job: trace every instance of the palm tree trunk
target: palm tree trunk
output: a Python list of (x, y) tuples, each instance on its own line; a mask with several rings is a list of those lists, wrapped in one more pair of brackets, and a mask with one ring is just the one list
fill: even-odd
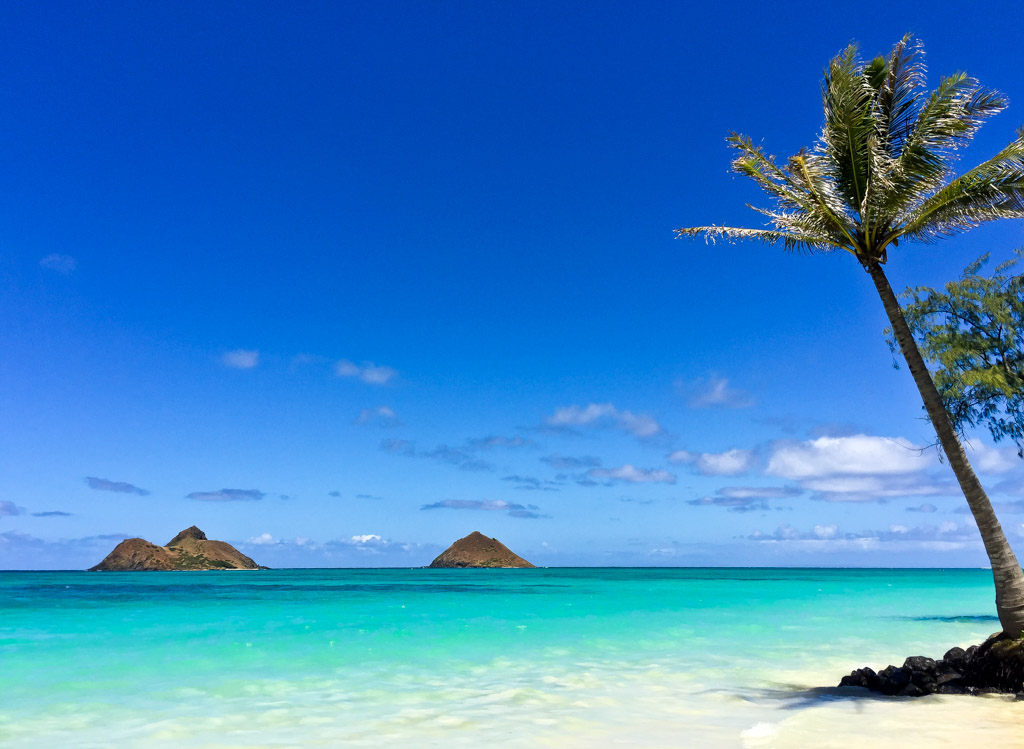
[(1003, 531), (988, 497), (971, 466), (918, 348), (895, 295), (879, 263), (870, 261), (866, 266), (880, 296), (894, 334), (923, 400), (926, 411), (976, 522), (991, 564), (995, 584), (997, 613), (1004, 633), (1014, 638), (1021, 637), (1024, 632), (1024, 573)]

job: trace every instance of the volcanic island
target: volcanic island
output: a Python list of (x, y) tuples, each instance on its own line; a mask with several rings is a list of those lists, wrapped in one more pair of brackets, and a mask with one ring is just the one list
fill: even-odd
[(88, 571), (192, 571), (215, 570), (247, 570), (268, 569), (261, 566), (226, 542), (208, 539), (204, 532), (194, 525), (179, 533), (164, 546), (159, 546), (141, 538), (132, 538), (122, 541), (98, 564)]
[(429, 567), (434, 568), (534, 568), (534, 565), (517, 555), (496, 539), (488, 537), (478, 531), (474, 532), (458, 540), (433, 560)]

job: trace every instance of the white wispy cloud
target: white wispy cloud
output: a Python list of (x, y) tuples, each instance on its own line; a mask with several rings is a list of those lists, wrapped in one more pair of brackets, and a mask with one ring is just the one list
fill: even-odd
[(772, 509), (770, 505), (765, 501), (752, 498), (734, 498), (719, 496), (706, 496), (701, 498), (693, 500), (688, 500), (686, 503), (692, 506), (711, 506), (724, 508), (728, 511), (733, 512), (744, 512), (767, 511)]
[(420, 551), (423, 547), (417, 544), (395, 541), (376, 533), (362, 533), (329, 541), (323, 546), (328, 549), (345, 549), (354, 552), (358, 555), (378, 557), (386, 555), (414, 553)]
[(45, 269), (53, 271), (64, 275), (68, 275), (76, 269), (77, 265), (75, 258), (69, 255), (56, 253), (53, 253), (46, 256), (39, 261), (39, 265)]
[(760, 486), (730, 486), (718, 489), (717, 493), (722, 496), (733, 498), (754, 499), (777, 499), (794, 497), (802, 493), (801, 489), (794, 487)]
[(609, 483), (615, 482), (632, 483), (658, 483), (675, 484), (677, 479), (676, 475), (663, 469), (646, 469), (638, 468), (630, 464), (614, 468), (592, 468), (584, 474), (586, 478), (593, 482), (601, 481)]
[(785, 478), (803, 480), (842, 475), (852, 476), (861, 475), (871, 476), (909, 474), (926, 470), (938, 464), (933, 452), (900, 437), (880, 437), (861, 434), (845, 437), (825, 437), (798, 443), (779, 443), (768, 459), (766, 474)]
[(575, 427), (600, 427), (620, 429), (641, 438), (655, 437), (663, 432), (662, 426), (652, 417), (645, 414), (637, 414), (627, 410), (620, 410), (611, 403), (591, 403), (586, 406), (573, 405), (557, 408), (554, 413), (545, 420), (546, 426), (558, 429), (565, 429)]
[(687, 501), (691, 506), (710, 506), (721, 507), (733, 512), (746, 512), (788, 509), (780, 507), (772, 507), (767, 500), (788, 498), (800, 495), (803, 490), (794, 487), (756, 486), (733, 486), (719, 488), (714, 495)]
[(84, 478), (85, 482), (90, 489), (104, 491), (135, 494), (141, 496), (148, 496), (151, 492), (127, 482), (119, 481), (113, 481), (102, 478), (89, 476)]
[(836, 476), (817, 479), (809, 479), (799, 482), (802, 487), (817, 494), (816, 499), (834, 502), (867, 502), (909, 497), (949, 496), (956, 494), (958, 490), (952, 481), (931, 481), (928, 476), (917, 475), (901, 476)]
[(274, 545), (281, 542), (269, 533), (265, 532), (257, 536), (251, 537), (246, 541), (250, 544), (257, 545)]
[(489, 435), (485, 437), (467, 440), (471, 447), (479, 449), (507, 448), (511, 449), (535, 447), (536, 443), (532, 440), (518, 435), (512, 437), (508, 437), (497, 435)]
[(354, 544), (359, 545), (366, 545), (370, 544), (375, 545), (384, 542), (384, 540), (382, 536), (378, 534), (358, 534), (351, 536), (350, 542)]
[(242, 542), (240, 546), (260, 562), (279, 567), (396, 566), (422, 566), (440, 551), (440, 547), (392, 540), (378, 533), (358, 533), (321, 542), (306, 537), (296, 537), (291, 539), (277, 538), (266, 532)]
[(362, 409), (359, 415), (354, 422), (359, 425), (370, 425), (387, 428), (401, 426), (402, 424), (395, 411), (388, 406), (384, 405), (378, 407)]
[(602, 463), (601, 459), (595, 456), (564, 456), (556, 453), (554, 454), (542, 457), (539, 460), (558, 470), (576, 470), (584, 468), (597, 467)]
[(814, 494), (815, 499), (833, 502), (883, 502), (899, 498), (955, 495), (959, 491), (946, 471), (942, 470), (935, 452), (900, 437), (886, 437), (857, 434), (843, 437), (822, 437), (802, 442), (780, 442), (773, 445), (765, 470), (767, 474), (797, 481), (800, 487)]
[(12, 502), (4, 500), (0, 500), (0, 517), (21, 515), (26, 511), (21, 507)]
[(809, 551), (832, 551), (853, 550), (872, 551), (904, 547), (932, 551), (956, 551), (980, 545), (980, 539), (975, 526), (947, 522), (937, 525), (908, 526), (900, 524), (892, 524), (887, 529), (855, 532), (843, 532), (834, 524), (816, 524), (808, 532), (782, 522), (771, 534), (758, 530), (748, 536), (749, 540), (771, 544), (786, 544)]
[[(900, 437), (857, 434), (827, 435), (802, 441), (783, 440), (747, 449), (735, 448), (717, 453), (677, 450), (666, 456), (671, 463), (688, 465), (698, 473), (709, 476), (734, 476), (758, 471), (767, 477), (788, 479), (800, 490), (810, 493), (813, 499), (831, 502), (885, 502), (902, 498), (955, 496), (960, 493), (947, 468), (939, 461), (935, 450)], [(980, 472), (1007, 473), (1021, 467), (1011, 448), (997, 449), (983, 445), (973, 448), (973, 455)], [(719, 495), (694, 501), (693, 504), (730, 506), (729, 497)], [(1008, 479), (993, 487), (994, 493), (1014, 493), (1014, 487), (1023, 484)]]
[(756, 462), (756, 457), (753, 451), (734, 448), (720, 453), (699, 453), (682, 450), (675, 451), (667, 456), (670, 462), (692, 465), (701, 475), (714, 476), (734, 476), (749, 472), (754, 466)]
[(999, 448), (979, 442), (965, 445), (965, 450), (973, 467), (981, 473), (998, 474), (1006, 473), (1021, 467), (1024, 463), (1018, 455), (1015, 448)]
[(256, 367), (259, 363), (259, 354), (258, 350), (241, 349), (236, 349), (224, 353), (221, 358), (222, 363), (229, 368), (242, 369), (251, 369)]
[(417, 449), (415, 441), (400, 439), (385, 439), (380, 442), (380, 449), (386, 452), (407, 457), (426, 458), (449, 464), (466, 471), (490, 471), (494, 469), (494, 464), (478, 458), (466, 449), (457, 448), (442, 444), (428, 450)]
[(185, 497), (196, 501), (213, 502), (252, 501), (262, 500), (267, 493), (254, 489), (241, 489), (225, 488), (214, 491), (199, 491), (190, 493)]
[(545, 480), (536, 477), (515, 474), (502, 477), (502, 481), (512, 482), (516, 490), (554, 492), (559, 491), (563, 483), (559, 481)]
[(398, 374), (397, 370), (385, 365), (378, 365), (371, 362), (365, 361), (358, 365), (344, 358), (335, 364), (335, 371), (338, 376), (358, 378), (366, 384), (383, 385), (393, 380)]
[(433, 503), (422, 505), (420, 509), (425, 511), (443, 509), (494, 512), (501, 512), (513, 517), (525, 519), (538, 519), (548, 517), (539, 513), (540, 508), (535, 505), (525, 505), (498, 500), (461, 500), (449, 499)]
[(755, 401), (751, 395), (745, 391), (731, 387), (728, 378), (713, 375), (705, 379), (700, 379), (691, 383), (677, 382), (677, 389), (689, 393), (688, 405), (693, 408), (744, 408), (753, 406)]

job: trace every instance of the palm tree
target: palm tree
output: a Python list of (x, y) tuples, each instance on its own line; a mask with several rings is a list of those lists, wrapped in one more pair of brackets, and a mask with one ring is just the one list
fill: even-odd
[(952, 168), (956, 151), (967, 144), (985, 119), (1006, 107), (1006, 98), (961, 72), (942, 79), (937, 90), (926, 92), (922, 45), (907, 35), (887, 55), (864, 64), (853, 44), (829, 62), (822, 88), (825, 123), (813, 150), (803, 150), (781, 165), (744, 135), (731, 134), (728, 144), (739, 152), (732, 164), (733, 170), (752, 179), (775, 200), (772, 209), (753, 208), (768, 217), (768, 228), (758, 229), (707, 226), (677, 229), (677, 237), (702, 235), (707, 239), (755, 239), (791, 250), (850, 252), (871, 277), (940, 443), (977, 523), (993, 570), (998, 615), (1004, 633), (1015, 638), (1024, 634), (1024, 574), (1004, 534), (990, 502), (970, 464), (883, 270), (889, 248), (907, 240), (927, 241), (956, 234), (995, 219), (1024, 217), (1024, 130), (994, 157), (956, 177)]

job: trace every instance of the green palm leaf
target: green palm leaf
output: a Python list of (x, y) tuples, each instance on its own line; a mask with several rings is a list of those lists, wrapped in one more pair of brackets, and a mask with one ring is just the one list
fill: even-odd
[(952, 170), (955, 159), (986, 119), (1006, 107), (1005, 97), (962, 72), (943, 78), (933, 92), (926, 92), (922, 45), (908, 34), (894, 46), (889, 55), (864, 64), (853, 44), (834, 58), (827, 67), (822, 86), (824, 125), (814, 146), (787, 159), (783, 167), (745, 135), (731, 134), (727, 143), (738, 152), (731, 165), (734, 171), (755, 181), (773, 200), (773, 209), (756, 209), (769, 220), (766, 228), (745, 230), (709, 226), (677, 231), (677, 236), (705, 235), (729, 240), (754, 239), (769, 243), (782, 242), (787, 249), (830, 251), (840, 247), (854, 253), (863, 264), (886, 261), (888, 248), (903, 239), (926, 241), (956, 233), (999, 218), (1024, 217), (1024, 136), (1020, 136), (997, 155), (957, 178)]

